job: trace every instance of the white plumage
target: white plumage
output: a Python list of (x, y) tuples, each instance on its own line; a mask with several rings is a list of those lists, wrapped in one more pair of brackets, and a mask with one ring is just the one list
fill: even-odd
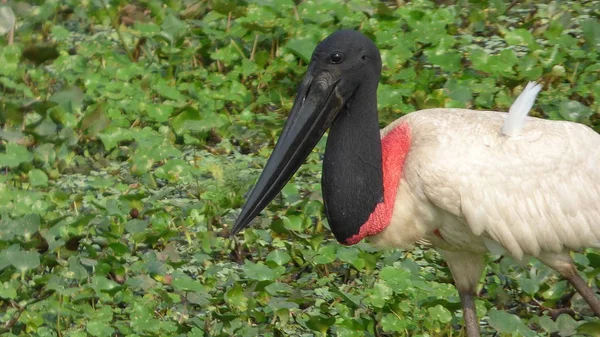
[[(506, 115), (500, 112), (457, 109), (429, 109), (408, 114), (382, 130), (382, 136), (402, 122), (411, 125), (412, 145), (405, 163), (391, 224), (373, 240), (387, 246), (406, 247), (423, 239), (444, 250), (486, 252), (496, 243), (518, 260), (527, 255), (536, 257), (545, 252), (556, 253), (588, 247), (597, 247), (600, 242), (600, 173), (600, 154), (582, 150), (594, 148), (600, 144), (600, 136), (585, 125), (567, 122), (551, 121), (529, 117), (519, 138), (507, 137), (500, 133)], [(432, 232), (437, 229), (441, 233), (441, 238)]]
[(478, 327), (469, 322), (477, 321), (467, 296), (475, 291), (484, 266), (483, 257), (485, 253), (508, 254), (519, 260), (527, 256), (535, 257), (559, 272), (573, 284), (596, 312), (600, 312), (600, 303), (594, 293), (577, 273), (570, 256), (570, 251), (590, 247), (600, 247), (600, 151), (595, 150), (600, 144), (600, 135), (585, 125), (562, 121), (552, 121), (530, 117), (527, 114), (541, 87), (536, 82), (531, 82), (511, 107), (509, 114), (492, 111), (476, 111), (464, 109), (431, 109), (414, 112), (399, 119), (381, 131), (382, 137), (401, 123), (410, 124), (412, 144), (406, 159), (394, 206), (391, 223), (384, 231), (370, 238), (375, 245), (389, 247), (409, 247), (418, 242), (427, 242), (434, 246), (448, 263), (463, 302), (469, 336), (478, 336)]
[(542, 88), (540, 84), (532, 81), (528, 83), (526, 87), (511, 106), (504, 122), (502, 133), (508, 136), (514, 137), (520, 133), (525, 123), (525, 119), (532, 107), (538, 94)]

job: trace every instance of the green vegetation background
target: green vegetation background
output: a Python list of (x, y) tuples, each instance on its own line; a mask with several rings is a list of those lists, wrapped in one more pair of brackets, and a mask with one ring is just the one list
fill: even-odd
[[(384, 71), (378, 100), (382, 126), (410, 111), (433, 107), (461, 107), (506, 110), (528, 80), (537, 80), (545, 85), (532, 114), (545, 118), (578, 121), (600, 129), (600, 1), (448, 1), (226, 0), (204, 1), (182, 0), (105, 0), (23, 1), (0, 0), (0, 17), (0, 336), (461, 336), (460, 303), (447, 267), (434, 251), (419, 247), (410, 251), (374, 251), (365, 243), (347, 248), (336, 243), (326, 226), (319, 186), (322, 143), (292, 181), (249, 230), (233, 239), (227, 235), (246, 194), (262, 168), (291, 106), (295, 88), (317, 42), (338, 28), (356, 28), (373, 38), (382, 51)], [(507, 257), (491, 256), (477, 304), (484, 331), (495, 336), (569, 336), (586, 332), (599, 335), (598, 320), (568, 285), (540, 263), (520, 264)], [(600, 255), (595, 250), (573, 254), (579, 268), (592, 284), (598, 285)], [(8, 14), (16, 15), (16, 29), (9, 33)]]

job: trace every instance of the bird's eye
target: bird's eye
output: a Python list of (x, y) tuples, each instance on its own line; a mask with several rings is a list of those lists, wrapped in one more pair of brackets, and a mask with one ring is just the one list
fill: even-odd
[(343, 60), (343, 54), (338, 52), (333, 52), (330, 57), (331, 63), (336, 64), (338, 64), (342, 62)]

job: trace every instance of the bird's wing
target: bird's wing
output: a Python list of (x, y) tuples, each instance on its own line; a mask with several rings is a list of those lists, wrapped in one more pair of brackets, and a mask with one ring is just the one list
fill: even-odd
[(499, 132), (505, 114), (494, 112), (478, 112), (467, 110), (437, 109), (421, 118), (413, 118), (413, 143), (407, 159), (407, 165), (418, 177), (424, 195), (439, 208), (459, 218), (475, 235), (494, 240), (519, 259), (525, 254), (536, 256), (541, 252), (559, 252), (567, 248), (572, 249), (599, 246), (600, 240), (600, 136), (587, 127), (578, 124), (529, 118), (521, 135), (509, 138)]

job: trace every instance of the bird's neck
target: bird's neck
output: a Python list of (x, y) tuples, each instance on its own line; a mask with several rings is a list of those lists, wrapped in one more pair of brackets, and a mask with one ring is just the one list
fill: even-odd
[[(410, 137), (404, 139), (408, 131), (404, 130), (391, 134), (391, 138), (384, 137), (382, 147), (376, 103), (376, 89), (369, 91), (357, 91), (352, 99), (340, 113), (330, 128), (323, 164), (322, 190), (329, 224), (337, 240), (344, 244), (355, 244), (366, 236), (373, 235), (383, 230), (390, 222), (396, 192), (401, 172), (401, 167), (410, 142)], [(402, 156), (396, 160), (389, 160), (398, 155)]]

